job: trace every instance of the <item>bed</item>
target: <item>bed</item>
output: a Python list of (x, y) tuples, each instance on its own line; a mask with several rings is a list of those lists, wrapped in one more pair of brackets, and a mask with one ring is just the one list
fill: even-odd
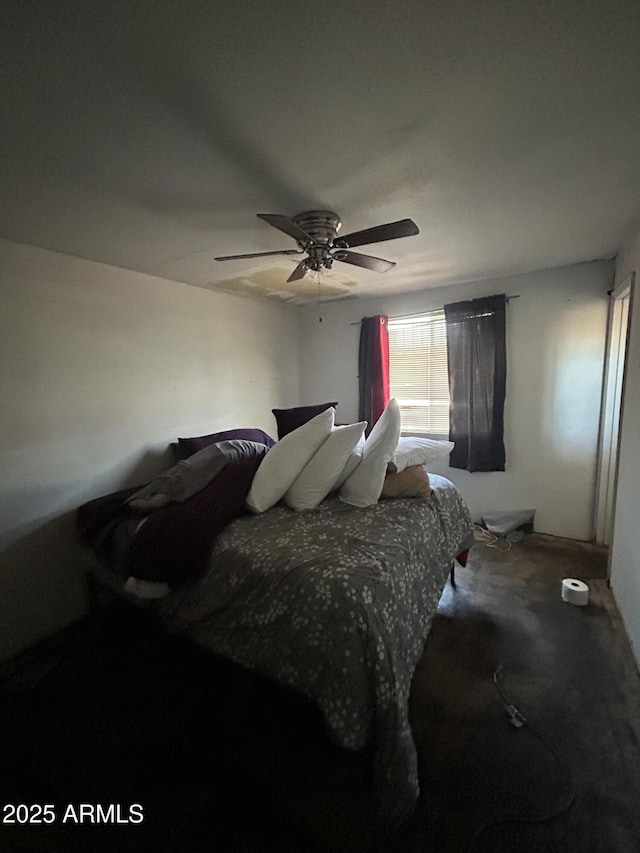
[[(421, 655), (453, 558), (473, 543), (470, 513), (455, 486), (443, 477), (430, 474), (431, 491), (428, 497), (380, 501), (363, 509), (350, 506), (332, 494), (311, 511), (296, 512), (281, 503), (258, 515), (244, 514), (223, 525), (208, 548), (206, 565), (200, 575), (176, 586), (152, 604), (165, 627), (201, 647), (297, 691), (318, 704), (332, 739), (347, 751), (372, 746), (375, 795), (382, 818), (395, 825), (409, 815), (419, 795), (416, 752), (408, 719), (408, 702), (413, 672)], [(125, 521), (116, 522), (112, 511), (107, 512), (112, 539)], [(132, 567), (121, 562), (115, 566), (121, 585)], [(184, 530), (184, 520), (179, 525), (185, 545), (194, 538)], [(195, 497), (204, 507), (208, 489), (204, 489)], [(158, 528), (166, 537), (168, 524), (160, 518)], [(122, 492), (109, 506), (123, 506)], [(226, 466), (227, 475), (237, 481), (233, 466)], [(245, 487), (252, 477), (244, 462)]]
[(416, 752), (408, 719), (408, 701), (413, 673), (422, 651), (453, 557), (470, 545), (471, 517), (457, 489), (447, 479), (431, 474), (432, 493), (428, 498), (384, 501), (368, 508), (353, 508), (332, 496), (315, 510), (297, 514), (281, 504), (259, 516), (237, 518), (217, 539), (211, 553), (210, 569), (199, 581), (182, 587), (157, 603), (164, 622), (203, 646), (301, 692), (318, 703), (332, 737), (345, 749), (359, 749), (374, 740), (376, 792), (389, 820), (397, 821), (409, 813), (419, 795)]

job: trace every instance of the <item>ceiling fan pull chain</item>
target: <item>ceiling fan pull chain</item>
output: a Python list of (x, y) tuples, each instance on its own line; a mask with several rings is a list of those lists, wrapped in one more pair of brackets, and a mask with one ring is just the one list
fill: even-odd
[(317, 283), (317, 300), (318, 318), (318, 322), (321, 323), (324, 321), (320, 313), (321, 297), (321, 272), (319, 269), (317, 273), (318, 278)]

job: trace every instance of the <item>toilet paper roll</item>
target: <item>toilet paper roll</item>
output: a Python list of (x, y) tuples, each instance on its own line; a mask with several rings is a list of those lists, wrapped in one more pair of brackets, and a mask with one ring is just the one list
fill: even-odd
[(562, 599), (566, 602), (581, 606), (587, 605), (589, 598), (589, 587), (583, 582), (574, 578), (565, 578), (562, 582)]

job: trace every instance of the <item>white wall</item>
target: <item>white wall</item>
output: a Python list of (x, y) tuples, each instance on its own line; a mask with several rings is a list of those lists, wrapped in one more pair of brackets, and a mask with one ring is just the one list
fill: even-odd
[(296, 309), (204, 290), (27, 246), (0, 240), (0, 400), (2, 441), (0, 447), (0, 656), (4, 658), (80, 616), (86, 607), (82, 573), (86, 553), (75, 544), (74, 509), (84, 501), (126, 485), (143, 482), (173, 461), (165, 449), (180, 435), (196, 435), (236, 426), (257, 426), (273, 433), (272, 407), (298, 403), (297, 318)]
[(637, 277), (633, 310), (631, 319), (630, 336), (624, 394), (619, 453), (619, 467), (611, 561), (611, 582), (618, 606), (622, 614), (638, 664), (640, 663), (640, 418), (640, 228), (634, 238), (629, 240), (616, 259), (616, 284), (622, 283), (633, 270)]
[(358, 413), (358, 359), (359, 319), (374, 314), (397, 316), (441, 308), (445, 303), (498, 293), (521, 294), (507, 308), (508, 366), (505, 432), (507, 471), (499, 473), (470, 473), (443, 466), (432, 467), (458, 484), (476, 518), (491, 510), (536, 508), (536, 530), (556, 535), (586, 540), (592, 537), (599, 418), (608, 300), (607, 291), (613, 284), (613, 263), (600, 261), (495, 280), (479, 281), (446, 288), (432, 288), (398, 297), (342, 301), (304, 308), (301, 326), (301, 395), (303, 404), (338, 399), (338, 421), (356, 420)]

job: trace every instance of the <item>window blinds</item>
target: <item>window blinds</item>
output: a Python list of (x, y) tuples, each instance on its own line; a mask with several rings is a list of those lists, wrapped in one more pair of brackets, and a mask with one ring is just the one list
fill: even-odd
[(388, 323), (390, 374), (390, 394), (397, 399), (401, 410), (403, 432), (449, 434), (449, 394), (445, 316), (443, 310), (409, 318), (390, 319)]

